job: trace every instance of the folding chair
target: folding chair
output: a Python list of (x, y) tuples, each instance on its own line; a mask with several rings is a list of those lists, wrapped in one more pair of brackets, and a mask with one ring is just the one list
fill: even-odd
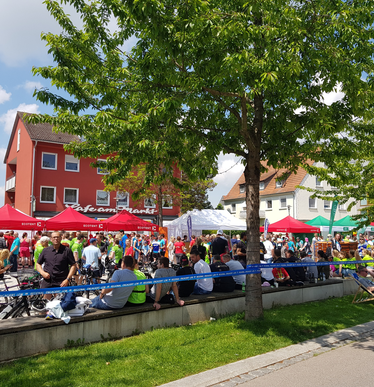
[[(356, 293), (352, 303), (360, 303), (374, 300), (374, 293), (366, 288), (359, 280), (359, 276), (355, 273), (349, 273), (349, 275), (356, 283), (359, 286)], [(366, 293), (365, 297), (364, 295), (365, 291)]]

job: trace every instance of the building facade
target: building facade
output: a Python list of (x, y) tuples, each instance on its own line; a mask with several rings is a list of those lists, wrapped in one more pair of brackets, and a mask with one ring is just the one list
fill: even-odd
[[(278, 221), (290, 215), (296, 219), (304, 222), (312, 219), (320, 215), (330, 220), (331, 207), (332, 202), (314, 198), (311, 198), (312, 193), (297, 187), (302, 186), (308, 188), (316, 188), (320, 190), (329, 190), (332, 188), (324, 181), (320, 181), (314, 176), (309, 175), (304, 169), (300, 168), (296, 174), (287, 173), (286, 169), (275, 170), (274, 168), (268, 166), (268, 171), (261, 174), (259, 187), (260, 193), (260, 213), (261, 225), (266, 217), (271, 224)], [(245, 190), (245, 178), (243, 173), (227, 195), (222, 198), (222, 203), (224, 208), (243, 221), (246, 217)], [(348, 215), (355, 215), (359, 213), (360, 205), (354, 206), (348, 214), (347, 209), (351, 201), (338, 207), (335, 216), (336, 221)]]
[[(78, 159), (64, 150), (64, 145), (74, 141), (80, 141), (79, 137), (64, 133), (54, 132), (50, 124), (31, 124), (24, 120), (24, 113), (18, 111), (16, 117), (4, 160), (6, 167), (5, 204), (9, 204), (23, 212), (29, 215), (42, 218), (50, 218), (70, 206), (90, 217), (101, 219), (110, 217), (120, 210), (124, 209), (144, 219), (156, 222), (160, 211), (154, 196), (134, 203), (129, 192), (107, 192), (101, 178), (108, 172), (101, 168), (93, 168), (90, 164), (98, 160), (105, 161), (105, 156), (98, 159)], [(174, 206), (170, 203), (163, 203), (162, 214), (165, 220), (172, 220), (178, 217), (180, 210), (179, 206)]]

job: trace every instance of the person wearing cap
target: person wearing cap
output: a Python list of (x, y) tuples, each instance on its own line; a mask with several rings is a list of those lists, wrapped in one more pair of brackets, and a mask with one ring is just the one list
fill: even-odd
[(213, 241), (211, 245), (211, 251), (212, 255), (220, 255), (225, 254), (229, 251), (228, 242), (226, 238), (224, 238), (222, 229), (217, 230), (217, 234), (216, 238)]
[(91, 267), (93, 271), (93, 278), (96, 279), (98, 283), (100, 283), (100, 279), (99, 260), (101, 257), (101, 253), (100, 249), (96, 246), (97, 242), (97, 238), (91, 238), (89, 242), (90, 242), (90, 245), (84, 248), (82, 255), (82, 259), (85, 260), (86, 265), (91, 265)]
[[(194, 286), (196, 281), (194, 280), (190, 280), (188, 281), (181, 281), (177, 283), (179, 294), (182, 297), (187, 297), (191, 295), (194, 289)], [(182, 254), (182, 258), (181, 256), (180, 261), (181, 268), (177, 270), (176, 275), (178, 276), (195, 274), (194, 270), (193, 268), (189, 266), (189, 261), (186, 255)]]

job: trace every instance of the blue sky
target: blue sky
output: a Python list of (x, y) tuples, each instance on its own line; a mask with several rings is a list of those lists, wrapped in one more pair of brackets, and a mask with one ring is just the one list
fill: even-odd
[[(49, 14), (41, 0), (2, 0), (0, 4), (0, 34), (2, 38), (0, 42), (0, 140), (0, 207), (4, 202), (5, 170), (4, 157), (17, 110), (33, 113), (53, 113), (53, 108), (47, 105), (42, 104), (32, 97), (35, 88), (50, 87), (48, 81), (32, 75), (32, 67), (53, 65), (52, 57), (48, 53), (44, 43), (40, 38), (41, 32), (60, 32), (59, 26)], [(216, 177), (217, 187), (209, 194), (209, 198), (213, 205), (217, 205), (222, 195), (226, 195), (243, 171), (243, 166), (234, 155), (220, 155), (218, 160), (220, 173)], [(73, 19), (78, 20), (72, 9), (70, 9)]]

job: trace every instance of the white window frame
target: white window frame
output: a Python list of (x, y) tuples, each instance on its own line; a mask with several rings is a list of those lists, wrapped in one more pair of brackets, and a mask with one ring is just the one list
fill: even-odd
[(329, 201), (324, 200), (324, 210), (331, 210), (331, 207), (332, 203), (333, 202)]
[[(153, 195), (149, 198), (144, 199), (144, 207), (147, 208), (156, 208), (156, 195)], [(146, 205), (146, 200), (150, 200), (148, 199), (152, 199), (153, 203), (153, 205), (152, 206)]]
[[(70, 172), (80, 172), (80, 161), (79, 159), (74, 157), (73, 155), (65, 154), (65, 171)], [(67, 169), (67, 163), (72, 163), (75, 162), (77, 163), (77, 170), (75, 170)], [(73, 158), (74, 160), (75, 161), (71, 161)], [(69, 157), (70, 158), (70, 162), (69, 159)]]
[(280, 180), (276, 180), (275, 186), (277, 187), (275, 188), (282, 188), (283, 184), (284, 181), (282, 180), (278, 181)]
[(169, 206), (165, 206), (165, 200), (163, 197), (162, 204), (162, 208), (167, 209), (172, 209), (173, 207), (172, 203), (172, 199), (170, 196), (169, 200), (167, 200), (166, 204), (169, 204)]
[[(40, 203), (56, 203), (56, 187), (54, 186), (40, 186)], [(54, 196), (53, 201), (43, 201), (42, 198), (42, 192), (43, 188), (49, 188), (54, 190)]]
[[(79, 204), (79, 189), (77, 188), (64, 187), (64, 204)], [(68, 189), (77, 191), (76, 200), (75, 202), (66, 201), (66, 190)]]
[[(110, 192), (102, 190), (96, 190), (96, 205), (99, 206), (104, 206), (109, 207), (110, 205)], [(106, 204), (98, 203), (97, 198), (98, 200), (98, 192), (106, 192), (104, 193), (108, 194), (108, 203)]]
[[(41, 164), (41, 168), (43, 169), (50, 170), (57, 170), (58, 160), (58, 154), (56, 153), (46, 152), (42, 152)], [(48, 155), (54, 155), (55, 157), (55, 168), (51, 168), (43, 166), (43, 158), (45, 154)]]
[(231, 213), (236, 213), (236, 203), (231, 203), (230, 207)]
[(21, 128), (19, 128), (17, 134), (17, 153), (20, 149), (20, 142), (21, 132)]
[(323, 185), (322, 184), (322, 180), (321, 182), (317, 176), (315, 177), (316, 181), (315, 179), (316, 183), (316, 187), (322, 187)]
[[(266, 200), (266, 209), (268, 210), (272, 210), (273, 206), (272, 208), (272, 200)], [(269, 205), (270, 202), (270, 207)]]
[[(101, 175), (105, 175), (109, 174), (109, 171), (106, 170), (106, 172), (101, 172), (99, 171), (104, 169), (102, 168), (97, 167), (97, 174)], [(99, 162), (103, 162), (107, 163), (107, 160), (105, 159), (100, 159), (96, 160)]]
[(347, 203), (342, 203), (344, 204), (339, 204), (338, 206), (338, 210), (341, 211), (346, 211), (347, 209)]
[[(280, 198), (280, 209), (286, 209), (287, 207), (287, 198)], [(282, 206), (282, 200), (286, 201), (285, 202), (285, 204), (286, 205)]]
[[(117, 207), (129, 208), (129, 203), (130, 197), (129, 193), (124, 191), (117, 191), (116, 196), (116, 201)], [(124, 197), (127, 197), (127, 205), (119, 204), (118, 200), (123, 200)], [(122, 198), (119, 196), (123, 195), (123, 197)]]
[(260, 191), (265, 189), (265, 182), (260, 182), (259, 185), (259, 189)]
[[(318, 199), (314, 198), (309, 197), (309, 207), (311, 209), (317, 209), (317, 200)], [(314, 200), (314, 206), (311, 206), (311, 202), (310, 201), (313, 200)]]

